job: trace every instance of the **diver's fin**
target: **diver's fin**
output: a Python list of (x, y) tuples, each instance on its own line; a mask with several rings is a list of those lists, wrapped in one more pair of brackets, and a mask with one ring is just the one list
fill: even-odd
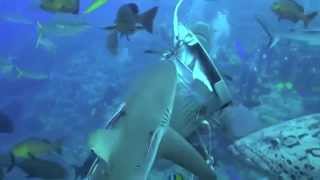
[(159, 152), (159, 157), (162, 158), (175, 162), (177, 164), (193, 173), (194, 175), (198, 176), (200, 180), (215, 180), (216, 178), (215, 173), (210, 169), (205, 160), (197, 150), (179, 134), (174, 130), (170, 128), (168, 128), (165, 135), (164, 136), (160, 145)]
[(108, 34), (107, 41), (107, 48), (111, 54), (116, 55), (118, 52), (118, 35), (117, 31), (113, 30), (115, 31), (113, 31)]
[(305, 15), (304, 20), (303, 18), (304, 23), (304, 27), (307, 28), (312, 20), (318, 15), (318, 12), (312, 12), (312, 13)]
[(143, 13), (139, 16), (139, 21), (148, 32), (152, 33), (153, 31), (153, 25), (154, 19), (157, 13), (158, 9), (158, 7), (154, 7), (149, 10)]
[(268, 48), (271, 48), (275, 46), (279, 41), (279, 37), (275, 37), (274, 34), (273, 35), (267, 26), (260, 17), (256, 17), (256, 20), (258, 23), (262, 28), (268, 36), (269, 38), (268, 44)]

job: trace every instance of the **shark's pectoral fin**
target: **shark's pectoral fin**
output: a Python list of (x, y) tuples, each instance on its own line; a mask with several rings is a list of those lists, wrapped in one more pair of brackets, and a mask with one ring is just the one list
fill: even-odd
[(214, 173), (209, 167), (205, 161), (205, 160), (197, 150), (179, 134), (174, 130), (172, 129), (168, 129), (161, 142), (159, 150), (159, 158), (163, 158), (171, 161), (179, 165), (187, 170), (188, 170), (197, 176), (199, 176), (200, 180), (215, 180), (216, 178), (215, 174)]
[(109, 160), (112, 154), (118, 146), (120, 141), (121, 141), (121, 131), (118, 129), (108, 129), (110, 130), (102, 129), (98, 129), (89, 135), (88, 144), (89, 147), (96, 155), (107, 163), (109, 163)]

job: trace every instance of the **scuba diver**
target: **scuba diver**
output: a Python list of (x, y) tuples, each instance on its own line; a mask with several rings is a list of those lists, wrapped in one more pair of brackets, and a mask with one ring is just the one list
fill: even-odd
[[(174, 48), (162, 53), (161, 61), (165, 62), (159, 65), (166, 68), (166, 76), (171, 73), (175, 76), (168, 79), (175, 83), (167, 86), (175, 93), (170, 106), (170, 110), (167, 109), (167, 117), (165, 122), (161, 121), (157, 127), (152, 133), (144, 165), (136, 165), (137, 171), (143, 166), (143, 180), (147, 179), (156, 158), (163, 154), (163, 144), (169, 145), (169, 156), (176, 156), (170, 159), (196, 175), (202, 180), (210, 180), (216, 179), (214, 171), (215, 160), (206, 146), (201, 146), (198, 148), (191, 147), (187, 141), (183, 139), (197, 132), (197, 129), (204, 126), (208, 128), (210, 133), (212, 126), (212, 116), (232, 103), (229, 90), (221, 74), (214, 63), (203, 44), (206, 44), (205, 38), (198, 36), (196, 31), (198, 27), (194, 28), (194, 32), (182, 24), (178, 19), (178, 10), (184, 0), (180, 0), (175, 8), (173, 24), (174, 38)], [(90, 155), (81, 167), (77, 168), (76, 175), (78, 177), (90, 179), (105, 179), (110, 176), (111, 172), (106, 172), (109, 167), (107, 161), (111, 159), (109, 152), (103, 151), (108, 147), (112, 149), (114, 144), (109, 143), (106, 147), (99, 146), (94, 143), (104, 141), (100, 137), (110, 135), (113, 141), (117, 141), (119, 137), (116, 133), (111, 133), (115, 123), (119, 123), (120, 119), (131, 117), (126, 113), (134, 102), (125, 102), (120, 105), (118, 110), (106, 124), (105, 129), (109, 131), (108, 133), (99, 131), (92, 136), (93, 142)], [(121, 173), (121, 168), (116, 177), (135, 179), (142, 180), (133, 175), (125, 174), (125, 170)], [(170, 136), (174, 143), (166, 143), (167, 134), (172, 134), (172, 128), (174, 136)], [(186, 108), (182, 104), (193, 102), (191, 108)], [(128, 154), (133, 153), (134, 150), (126, 149)], [(130, 162), (117, 162), (124, 166), (126, 163), (130, 164)], [(170, 148), (177, 145), (180, 146), (175, 149)], [(114, 152), (120, 148), (114, 148)], [(169, 81), (164, 84), (170, 84)], [(112, 168), (114, 171), (117, 167)], [(180, 157), (184, 155), (188, 157)], [(136, 99), (137, 97), (128, 100)], [(159, 77), (161, 72), (159, 70)]]

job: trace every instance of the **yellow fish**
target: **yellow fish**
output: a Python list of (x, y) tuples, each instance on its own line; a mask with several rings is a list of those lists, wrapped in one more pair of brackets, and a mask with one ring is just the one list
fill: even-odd
[(11, 152), (15, 157), (24, 158), (30, 158), (30, 156), (37, 156), (42, 155), (49, 154), (53, 152), (60, 154), (62, 153), (62, 141), (52, 142), (49, 141), (45, 139), (35, 138), (29, 138), (17, 144), (12, 148)]
[(94, 0), (91, 4), (85, 11), (84, 13), (87, 14), (92, 12), (99, 8), (108, 2), (108, 0)]

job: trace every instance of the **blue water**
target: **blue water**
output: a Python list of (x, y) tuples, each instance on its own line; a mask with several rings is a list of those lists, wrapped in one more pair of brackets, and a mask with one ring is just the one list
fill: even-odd
[[(165, 26), (165, 34), (172, 34), (172, 16), (176, 1), (160, 0), (141, 0), (137, 1), (111, 0), (105, 5), (88, 15), (69, 15), (58, 13), (50, 13), (40, 9), (37, 1), (7, 0), (0, 0), (0, 58), (20, 68), (34, 73), (49, 76), (44, 80), (37, 80), (30, 78), (16, 78), (10, 74), (0, 73), (0, 109), (14, 119), (15, 131), (10, 134), (0, 134), (0, 152), (6, 152), (19, 141), (29, 137), (42, 137), (50, 139), (65, 138), (64, 159), (69, 164), (80, 164), (85, 158), (88, 152), (86, 141), (88, 133), (102, 126), (117, 108), (130, 85), (133, 78), (147, 66), (157, 61), (160, 57), (143, 53), (147, 49), (159, 49), (170, 48), (170, 43), (164, 40), (161, 26)], [(211, 55), (215, 57), (219, 68), (233, 78), (229, 85), (235, 101), (246, 106), (253, 111), (264, 102), (255, 103), (262, 97), (277, 91), (276, 83), (289, 82), (293, 83), (293, 89), (283, 91), (284, 95), (288, 91), (293, 94), (290, 98), (299, 101), (296, 105), (285, 104), (285, 100), (281, 101), (285, 107), (292, 106), (291, 110), (274, 117), (278, 122), (308, 114), (320, 112), (320, 61), (319, 46), (308, 46), (298, 42), (281, 41), (274, 49), (267, 49), (268, 38), (254, 20), (255, 15), (263, 16), (272, 29), (285, 30), (296, 27), (303, 27), (301, 23), (295, 24), (285, 21), (278, 22), (277, 18), (270, 9), (272, 1), (268, 0), (253, 1), (249, 0), (236, 1), (226, 0), (185, 0), (180, 16), (183, 22), (188, 25), (192, 25), (196, 21), (202, 21), (211, 25), (219, 12), (223, 12), (227, 17), (230, 28), (230, 33), (216, 44), (212, 45)], [(128, 42), (125, 37), (120, 40), (120, 54), (116, 57), (108, 52), (106, 45), (107, 32), (100, 28), (113, 24), (117, 10), (121, 5), (130, 2), (136, 2), (142, 12), (154, 6), (159, 6), (159, 11), (154, 23), (155, 34), (150, 34), (143, 31), (135, 33)], [(74, 36), (66, 37), (55, 36), (50, 37), (56, 48), (53, 53), (42, 48), (35, 47), (38, 35), (36, 22), (49, 23), (57, 18), (61, 20), (68, 19), (74, 19), (84, 21), (90, 25), (89, 29)], [(306, 6), (306, 11), (319, 10), (320, 3), (309, 0), (298, 0)], [(226, 169), (229, 179), (237, 179), (239, 175), (234, 168)], [(316, 28), (320, 26), (320, 17), (316, 17), (309, 27)], [(81, 12), (90, 4), (92, 0), (81, 0)], [(26, 24), (5, 19), (9, 17), (26, 20), (31, 24)], [(21, 179), (14, 171), (8, 178)], [(277, 122), (265, 122), (266, 126)], [(215, 47), (219, 47), (220, 51), (214, 51)]]

